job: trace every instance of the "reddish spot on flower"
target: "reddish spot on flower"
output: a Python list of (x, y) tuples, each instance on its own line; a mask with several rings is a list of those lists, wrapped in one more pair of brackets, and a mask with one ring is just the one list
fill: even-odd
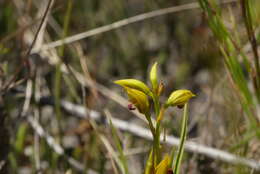
[(128, 109), (131, 110), (135, 110), (136, 108), (132, 105), (134, 104), (128, 104)]
[(168, 169), (167, 174), (174, 174), (172, 169)]
[(185, 106), (183, 105), (177, 105), (178, 108), (181, 109)]

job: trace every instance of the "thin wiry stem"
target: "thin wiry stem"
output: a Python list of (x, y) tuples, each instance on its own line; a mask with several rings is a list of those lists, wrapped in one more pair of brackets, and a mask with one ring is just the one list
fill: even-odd
[(39, 34), (44, 24), (51, 9), (52, 5), (53, 5), (55, 0), (49, 0), (49, 1), (46, 8), (39, 26), (37, 30), (33, 40), (28, 49), (25, 55), (22, 59), (23, 61), (23, 63), (18, 67), (14, 73), (13, 77), (10, 80), (7, 84), (5, 84), (2, 90), (2, 91), (6, 91), (13, 82), (17, 77), (17, 76), (23, 69), (25, 65), (28, 67), (29, 67), (29, 63), (28, 59), (37, 40)]

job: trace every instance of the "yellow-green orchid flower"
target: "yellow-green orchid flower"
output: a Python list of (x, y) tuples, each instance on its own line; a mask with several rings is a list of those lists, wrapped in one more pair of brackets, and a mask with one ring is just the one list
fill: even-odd
[(195, 96), (195, 94), (194, 94), (189, 90), (183, 89), (181, 90), (177, 90), (173, 92), (172, 92), (165, 105), (166, 107), (170, 106), (174, 106), (183, 107), (189, 100), (191, 98)]
[(146, 94), (138, 90), (131, 88), (125, 87), (125, 89), (128, 95), (129, 99), (130, 102), (137, 108), (139, 112), (143, 114), (147, 114), (149, 110), (149, 102), (148, 98)]
[(171, 170), (169, 166), (170, 164), (170, 159), (169, 155), (165, 155), (164, 159), (158, 164), (155, 170), (155, 174), (167, 174), (169, 170)]
[(146, 94), (151, 96), (152, 94), (148, 86), (142, 82), (138, 80), (134, 79), (121, 79), (123, 80), (118, 80), (113, 82), (123, 87), (125, 87), (133, 89), (138, 90)]

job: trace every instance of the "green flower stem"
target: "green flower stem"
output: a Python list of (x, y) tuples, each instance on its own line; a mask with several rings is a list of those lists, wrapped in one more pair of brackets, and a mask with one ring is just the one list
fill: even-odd
[(156, 156), (155, 163), (157, 165), (159, 163), (161, 155), (160, 146), (160, 142), (161, 126), (161, 120), (163, 119), (165, 110), (166, 110), (166, 107), (164, 106), (162, 106), (159, 111), (159, 113), (157, 117), (157, 120), (155, 132), (155, 136), (154, 147)]
[[(153, 147), (154, 151), (153, 149), (153, 162), (155, 168), (159, 162), (160, 158), (160, 121), (157, 121), (155, 131)], [(154, 93), (153, 93), (152, 97), (154, 105), (154, 107), (157, 120), (159, 116), (161, 111), (160, 106), (159, 97)]]
[(160, 155), (161, 157), (160, 152), (160, 121), (158, 121), (156, 125), (156, 127), (155, 132), (156, 130), (154, 145), (155, 156), (154, 163), (157, 165), (158, 164), (160, 160)]
[(153, 94), (152, 97), (154, 105), (155, 113), (156, 117), (158, 117), (160, 111), (160, 107), (159, 98), (156, 94)]
[(158, 155), (157, 150), (158, 148), (156, 146), (157, 142), (156, 144), (156, 130), (153, 125), (151, 118), (151, 115), (148, 113), (146, 113), (145, 116), (148, 122), (150, 130), (151, 130), (153, 137), (153, 149), (151, 153), (152, 156), (150, 157), (149, 158), (152, 164), (153, 165), (149, 167), (147, 166), (146, 172), (149, 168), (149, 172), (151, 170), (154, 170), (157, 164), (157, 163), (154, 162), (157, 161), (157, 153)]
[(151, 119), (151, 115), (148, 113), (146, 113), (145, 116), (148, 122), (149, 127), (152, 133), (154, 138), (155, 138), (156, 132)]

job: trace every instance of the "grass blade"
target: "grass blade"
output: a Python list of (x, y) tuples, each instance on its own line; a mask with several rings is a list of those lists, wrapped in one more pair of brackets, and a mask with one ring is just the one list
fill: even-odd
[(175, 163), (174, 168), (174, 174), (179, 174), (181, 162), (183, 156), (184, 148), (184, 143), (186, 139), (187, 133), (187, 129), (188, 113), (188, 104), (185, 104), (184, 109), (182, 121), (182, 122), (181, 139), (179, 147), (178, 152)]

